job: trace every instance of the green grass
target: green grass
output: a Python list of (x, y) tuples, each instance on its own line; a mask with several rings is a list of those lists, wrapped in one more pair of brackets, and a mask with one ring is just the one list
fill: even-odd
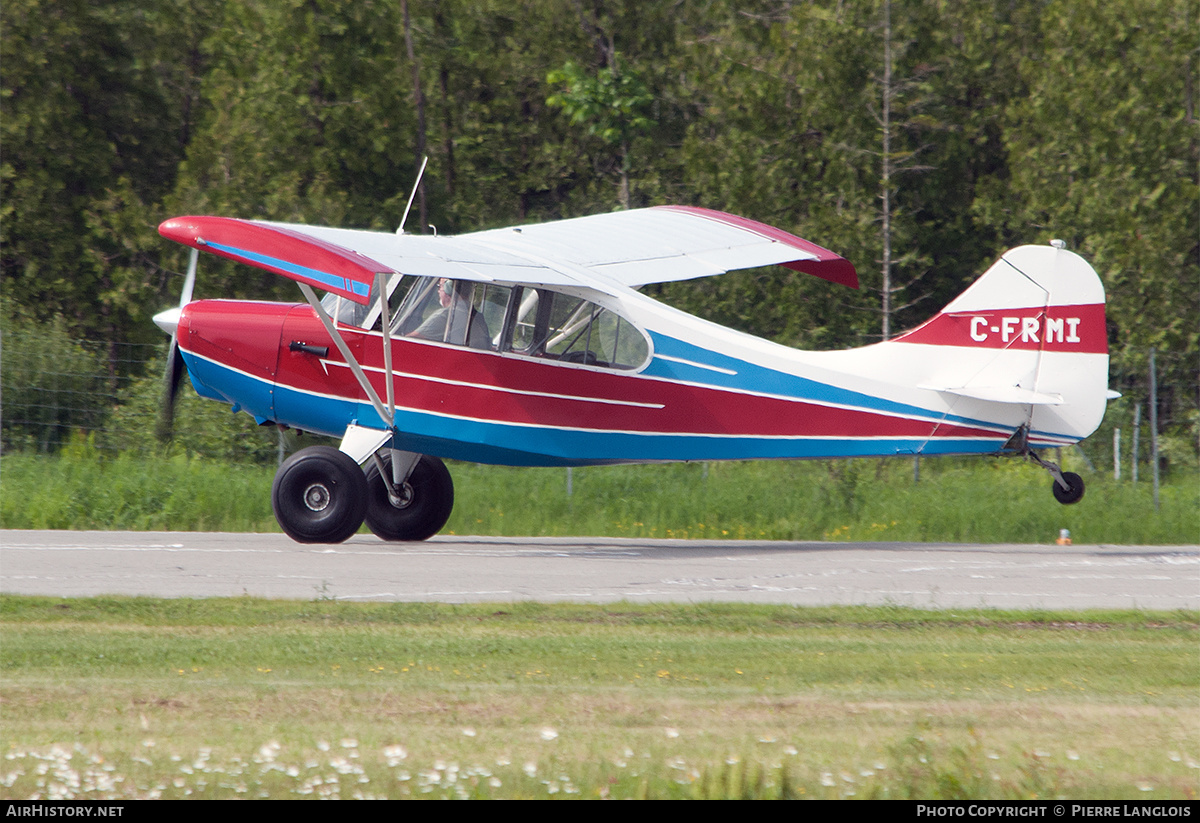
[(1195, 798), (1200, 780), (1200, 668), (1195, 664), (1200, 618), (1196, 613), (927, 611), (898, 608), (802, 608), (743, 605), (462, 605), (123, 598), (68, 599), (4, 596), (0, 598), (0, 668), (4, 683), (0, 797), (296, 797), (317, 796), (460, 797), (952, 797)]
[[(921, 462), (921, 481), (914, 484), (910, 459), (801, 462), (745, 462), (581, 468), (573, 471), (573, 493), (568, 497), (564, 469), (522, 469), (454, 463), (456, 506), (445, 532), (456, 534), (539, 536), (567, 535), (739, 539), (1049, 543), (1066, 527), (1076, 543), (1157, 544), (1200, 544), (1200, 482), (1194, 474), (1180, 474), (1162, 488), (1160, 509), (1154, 508), (1150, 483), (1113, 482), (1108, 476), (1071, 465), (1086, 475), (1087, 494), (1079, 504), (1064, 507), (1052, 500), (1049, 475), (1024, 462), (1010, 459), (928, 459)], [(85, 448), (73, 448), (56, 457), (9, 453), (0, 462), (0, 528), (279, 531), (269, 506), (273, 467), (231, 464), (177, 456), (157, 460), (125, 454), (106, 459)]]

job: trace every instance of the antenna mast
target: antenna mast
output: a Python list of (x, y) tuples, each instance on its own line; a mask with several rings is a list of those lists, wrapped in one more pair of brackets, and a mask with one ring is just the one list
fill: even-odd
[(405, 226), (415, 197), (419, 189), (428, 161), (428, 156), (425, 156), (419, 171), (404, 212), (401, 223), (396, 231), (396, 235), (403, 235)]

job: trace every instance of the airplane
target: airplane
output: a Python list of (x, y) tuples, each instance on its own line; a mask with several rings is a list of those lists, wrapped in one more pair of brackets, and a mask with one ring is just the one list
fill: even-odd
[[(669, 307), (638, 291), (641, 286), (776, 264), (857, 289), (855, 266), (830, 250), (758, 221), (693, 206), (659, 206), (450, 236), (379, 232), (208, 216), (176, 216), (158, 226), (162, 236), (193, 248), (180, 306), (154, 318), (171, 337), (171, 396), (186, 370), (196, 391), (268, 424), (340, 438), (340, 446), (309, 446), (291, 455), (280, 465), (272, 486), (273, 511), (284, 533), (303, 543), (341, 543), (365, 525), (384, 541), (421, 541), (441, 531), (453, 508), (453, 482), (443, 459), (520, 466), (564, 466), (735, 459), (816, 459), (903, 455), (1019, 455), (1050, 471), (1054, 498), (1067, 505), (1083, 498), (1084, 480), (1040, 456), (1036, 450), (1074, 445), (1099, 427), (1109, 393), (1104, 289), (1092, 266), (1058, 242), (1013, 248), (928, 322), (890, 340), (844, 351), (801, 351), (751, 336)], [(282, 275), (299, 283), (305, 303), (191, 299), (199, 250)]]

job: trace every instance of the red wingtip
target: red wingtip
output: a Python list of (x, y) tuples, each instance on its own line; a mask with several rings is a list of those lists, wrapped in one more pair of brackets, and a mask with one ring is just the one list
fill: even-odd
[(681, 206), (659, 206), (661, 208), (695, 215), (750, 231), (772, 240), (804, 252), (815, 257), (782, 263), (786, 267), (857, 289), (859, 284), (855, 268), (848, 260), (825, 248), (778, 228), (762, 222), (724, 212), (699, 207)]
[(199, 235), (199, 224), (197, 218), (187, 216), (171, 217), (159, 224), (158, 231), (165, 238), (186, 245), (195, 246)]

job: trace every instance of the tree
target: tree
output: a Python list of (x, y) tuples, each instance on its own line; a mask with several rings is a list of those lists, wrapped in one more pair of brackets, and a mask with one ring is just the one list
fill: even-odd
[(4, 149), (0, 170), (0, 219), (4, 228), (0, 262), (3, 298), (21, 305), (43, 320), (59, 313), (73, 322), (79, 336), (94, 336), (107, 342), (158, 333), (141, 325), (147, 307), (154, 303), (162, 275), (153, 252), (153, 204), (170, 190), (193, 123), (197, 76), (203, 68), (192, 58), (209, 19), (200, 5), (174, 0), (96, 4), (79, 0), (49, 3), (41, 0), (14, 0), (1, 6), (0, 59), (3, 65), (0, 128)]
[[(365, 0), (350, 6), (325, 0), (297, 3), (263, 2), (226, 4), (215, 35), (207, 41), (211, 66), (204, 87), (205, 116), (195, 132), (176, 187), (163, 210), (169, 213), (215, 213), (241, 217), (392, 230), (398, 225), (413, 178), (414, 119), (408, 89), (400, 11), (397, 3)], [(277, 277), (207, 258), (197, 285), (197, 296), (294, 296), (295, 292)], [(183, 252), (171, 250), (177, 267), (182, 268)]]
[(648, 130), (652, 123), (647, 113), (653, 98), (643, 82), (633, 72), (619, 69), (619, 56), (614, 50), (611, 64), (592, 75), (573, 62), (567, 62), (561, 69), (548, 73), (547, 82), (559, 90), (546, 99), (549, 105), (563, 110), (573, 125), (585, 127), (586, 132), (619, 152), (620, 162), (618, 199), (622, 209), (630, 208), (629, 174), (631, 169), (630, 144), (635, 136)]
[(1196, 4), (1190, 0), (1132, 0), (1118, 4), (1087, 0), (1062, 0), (1044, 9), (1042, 47), (1023, 56), (1020, 67), (1027, 95), (1012, 102), (1005, 125), (1005, 143), (1012, 175), (1010, 186), (985, 203), (989, 215), (1021, 242), (1045, 242), (1055, 236), (1086, 257), (1101, 274), (1108, 297), (1109, 339), (1114, 383), (1142, 397), (1145, 390), (1145, 357), (1150, 346), (1159, 350), (1166, 401), (1194, 408), (1199, 381), (1200, 331), (1196, 321), (1200, 288), (1200, 178), (1200, 148), (1196, 112)]

